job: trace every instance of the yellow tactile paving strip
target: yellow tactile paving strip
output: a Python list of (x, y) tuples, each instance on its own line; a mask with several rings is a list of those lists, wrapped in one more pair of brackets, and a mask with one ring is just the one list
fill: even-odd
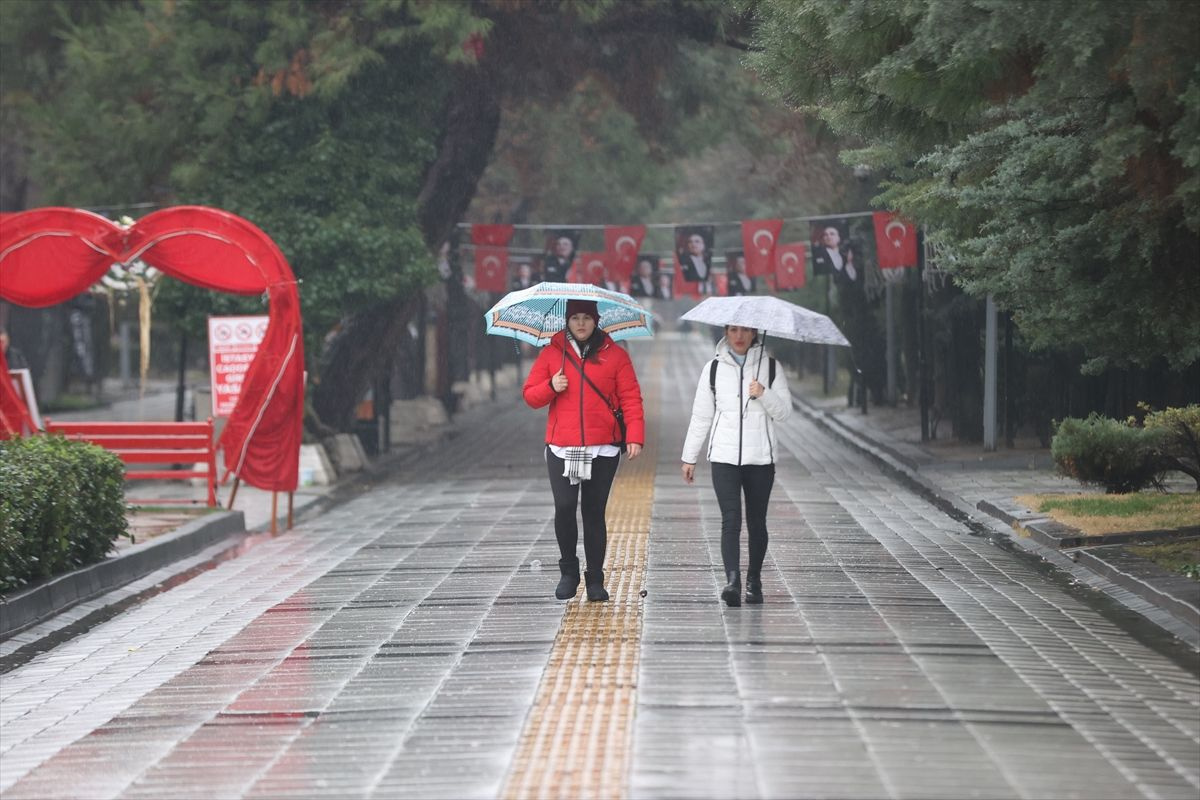
[[(604, 603), (588, 603), (582, 584), (577, 599), (570, 601), (523, 732), (501, 798), (624, 798), (627, 794), (628, 756), (631, 750), (642, 619), (642, 599), (656, 460), (655, 436), (648, 430), (646, 446), (638, 459), (621, 463), (607, 507), (608, 538), (606, 580), (611, 599)], [(645, 409), (656, 409), (656, 380), (642, 382)], [(647, 376), (661, 374), (661, 358), (655, 357)]]

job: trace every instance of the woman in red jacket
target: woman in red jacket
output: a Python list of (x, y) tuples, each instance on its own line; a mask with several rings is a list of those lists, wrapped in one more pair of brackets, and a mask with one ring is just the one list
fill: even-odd
[(555, 531), (560, 553), (560, 579), (555, 592), (556, 599), (570, 599), (576, 594), (580, 580), (576, 507), (581, 502), (586, 563), (585, 582), (588, 601), (608, 600), (603, 571), (607, 532), (604, 512), (623, 446), (630, 460), (638, 456), (644, 442), (644, 419), (640, 388), (629, 355), (598, 327), (599, 315), (595, 301), (569, 300), (566, 306), (567, 328), (554, 336), (535, 361), (523, 388), (524, 399), (531, 408), (550, 407), (546, 431), (546, 461), (555, 504)]

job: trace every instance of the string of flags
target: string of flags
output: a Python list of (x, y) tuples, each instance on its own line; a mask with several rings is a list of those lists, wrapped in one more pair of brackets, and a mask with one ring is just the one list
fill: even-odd
[[(502, 292), (544, 281), (590, 283), (645, 297), (661, 297), (744, 294), (753, 293), (760, 278), (774, 291), (804, 287), (809, 263), (815, 275), (830, 275), (836, 282), (862, 283), (868, 252), (851, 238), (846, 219), (866, 213), (804, 219), (810, 222), (810, 235), (807, 241), (780, 242), (784, 220), (780, 218), (741, 220), (739, 241), (721, 257), (715, 255), (714, 224), (683, 224), (674, 226), (675, 247), (672, 257), (642, 252), (648, 227), (667, 226), (627, 225), (540, 227), (547, 235), (540, 257), (529, 257), (510, 247), (515, 229), (536, 227), (498, 224), (469, 224), (470, 245), (474, 252), (474, 285), (478, 291)], [(875, 262), (882, 271), (917, 267), (917, 239), (915, 227), (889, 211), (870, 212), (874, 229)], [(581, 251), (577, 248), (583, 227), (603, 229), (603, 250)], [(726, 269), (713, 268), (722, 259)]]

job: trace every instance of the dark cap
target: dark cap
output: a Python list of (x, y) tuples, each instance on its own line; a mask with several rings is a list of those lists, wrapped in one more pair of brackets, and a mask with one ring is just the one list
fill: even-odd
[(573, 316), (577, 314), (585, 314), (591, 316), (598, 325), (599, 319), (599, 314), (597, 304), (594, 300), (568, 299), (566, 306), (565, 316), (568, 321)]

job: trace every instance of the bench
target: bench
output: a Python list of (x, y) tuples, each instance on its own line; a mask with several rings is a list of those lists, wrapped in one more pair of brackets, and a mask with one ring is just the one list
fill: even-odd
[[(126, 480), (152, 479), (185, 480), (204, 478), (207, 483), (207, 506), (217, 506), (216, 489), (216, 452), (212, 417), (203, 422), (55, 422), (47, 417), (44, 421), (46, 434), (59, 434), (71, 439), (87, 441), (112, 452), (126, 465)], [(163, 469), (164, 465), (176, 464), (202, 465), (203, 469)], [(154, 499), (149, 503), (195, 503), (195, 499)], [(130, 465), (152, 465), (160, 468), (130, 470)]]

